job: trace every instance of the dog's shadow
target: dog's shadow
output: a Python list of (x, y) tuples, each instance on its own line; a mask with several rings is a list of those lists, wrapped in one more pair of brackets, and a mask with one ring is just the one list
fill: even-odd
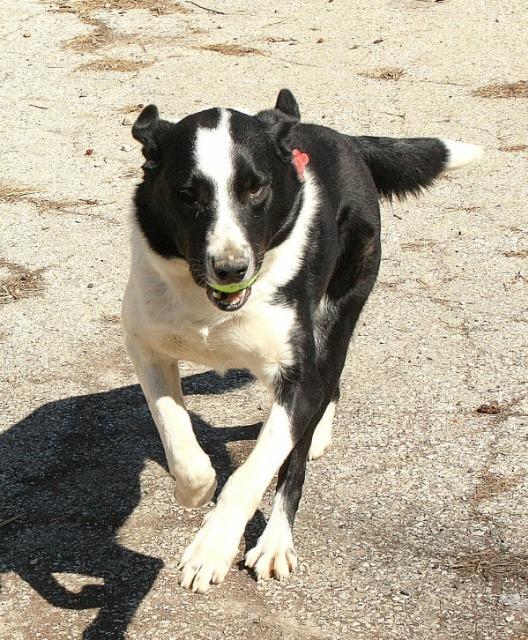
[[(150, 458), (166, 468), (162, 446), (139, 386), (135, 385), (107, 392), (67, 398), (44, 405), (0, 436), (0, 484), (2, 491), (0, 510), (0, 572), (14, 571), (53, 606), (69, 609), (99, 608), (97, 617), (84, 632), (83, 639), (123, 638), (128, 624), (139, 605), (152, 586), (163, 564), (161, 559), (127, 549), (117, 542), (116, 533), (140, 501), (139, 475)], [(220, 487), (233, 469), (226, 445), (230, 441), (255, 439), (261, 424), (246, 427), (212, 428), (194, 414), (193, 423), (201, 444), (211, 458), (219, 476)], [(230, 372), (224, 379), (209, 372), (184, 378), (184, 394), (216, 394), (248, 384), (253, 378), (242, 372)], [(87, 585), (79, 592), (68, 591), (54, 576), (56, 572), (76, 573), (102, 580), (103, 584)], [(262, 515), (258, 514), (251, 527), (255, 534), (264, 527)]]

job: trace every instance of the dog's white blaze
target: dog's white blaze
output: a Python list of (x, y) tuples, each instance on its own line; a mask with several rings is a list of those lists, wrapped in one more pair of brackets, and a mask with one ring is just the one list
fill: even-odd
[(232, 189), (232, 180), (234, 175), (232, 139), (229, 126), (230, 114), (228, 110), (222, 109), (218, 125), (214, 129), (202, 127), (197, 129), (194, 153), (197, 169), (213, 183), (216, 203), (216, 218), (207, 238), (208, 250), (213, 255), (229, 254), (230, 250), (235, 256), (247, 252), (248, 242), (235, 214), (235, 207), (231, 197)]
[(484, 151), (482, 147), (476, 144), (466, 143), (445, 139), (440, 140), (447, 147), (449, 154), (447, 164), (444, 170), (455, 170), (482, 158), (484, 155)]

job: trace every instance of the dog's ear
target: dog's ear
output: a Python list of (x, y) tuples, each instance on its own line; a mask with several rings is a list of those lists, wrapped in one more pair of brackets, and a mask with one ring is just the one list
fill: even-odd
[(275, 108), (276, 109), (287, 115), (300, 120), (301, 116), (299, 106), (297, 101), (292, 92), (288, 89), (284, 88), (279, 93), (276, 101)]
[(288, 163), (292, 161), (292, 144), (290, 140), (292, 131), (298, 123), (298, 121), (293, 119), (281, 119), (270, 127), (270, 132), (274, 142), (276, 151), (281, 160)]
[(150, 104), (143, 109), (132, 127), (132, 136), (143, 145), (142, 152), (147, 162), (143, 165), (145, 169), (153, 168), (157, 163), (160, 157), (160, 147), (163, 134), (171, 125), (169, 122), (160, 119), (158, 109), (154, 104)]
[(297, 102), (292, 92), (288, 89), (282, 89), (279, 93), (274, 108), (261, 111), (255, 115), (261, 121), (271, 125), (277, 124), (285, 120), (290, 121), (299, 122), (301, 118), (300, 110)]
[(275, 142), (276, 150), (280, 158), (285, 162), (291, 162), (292, 158), (292, 146), (290, 142), (292, 131), (299, 122), (300, 118), (300, 110), (297, 102), (292, 92), (288, 89), (282, 89), (278, 95), (274, 111), (268, 112), (276, 115), (270, 129), (273, 138)]

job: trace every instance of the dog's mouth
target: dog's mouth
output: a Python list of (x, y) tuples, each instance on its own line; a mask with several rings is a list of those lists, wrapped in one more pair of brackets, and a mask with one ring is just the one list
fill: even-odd
[(251, 285), (237, 291), (230, 292), (220, 291), (207, 284), (206, 287), (206, 292), (209, 300), (219, 309), (223, 311), (230, 312), (235, 311), (243, 307), (249, 298), (251, 293)]

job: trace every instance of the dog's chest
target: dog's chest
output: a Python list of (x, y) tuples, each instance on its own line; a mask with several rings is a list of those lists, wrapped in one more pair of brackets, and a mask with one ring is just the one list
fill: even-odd
[(230, 368), (247, 368), (257, 377), (270, 385), (281, 367), (292, 365), (293, 357), (291, 342), (291, 336), (295, 322), (295, 315), (292, 308), (259, 300), (257, 295), (254, 300), (250, 300), (240, 312), (230, 313), (211, 311), (209, 302), (165, 308), (161, 313), (159, 307), (155, 316), (151, 316), (152, 324), (150, 332), (151, 339), (155, 340), (157, 348), (180, 360), (186, 360), (206, 365), (222, 372)]

